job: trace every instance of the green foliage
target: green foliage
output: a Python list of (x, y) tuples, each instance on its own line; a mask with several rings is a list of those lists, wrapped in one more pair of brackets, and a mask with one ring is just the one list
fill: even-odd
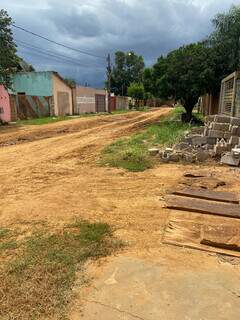
[(151, 125), (143, 132), (134, 134), (132, 137), (128, 138), (118, 139), (103, 150), (102, 157), (100, 164), (125, 169), (134, 172), (140, 172), (153, 167), (156, 160), (149, 155), (148, 149), (154, 146), (171, 146), (181, 139), (184, 135), (186, 131), (190, 129), (191, 125), (177, 121), (184, 108), (177, 108), (172, 111), (171, 115), (159, 123)]
[(198, 100), (199, 96), (205, 92), (208, 85), (213, 76), (213, 72), (208, 63), (208, 51), (211, 50), (202, 43), (198, 43), (181, 47), (178, 49), (171, 52), (165, 57), (160, 57), (157, 62), (153, 67), (153, 71), (152, 71), (154, 83), (153, 89), (156, 96), (164, 98), (174, 98), (181, 101), (187, 113), (191, 118), (192, 111)]
[(70, 87), (74, 88), (76, 85), (76, 81), (73, 79), (69, 78), (65, 78), (64, 80)]
[(142, 83), (138, 83), (134, 82), (133, 84), (132, 82), (128, 88), (128, 96), (129, 96), (137, 100), (141, 100), (144, 99), (144, 87)]
[(214, 71), (214, 80), (211, 84), (210, 88), (212, 92), (219, 92), (220, 83), (222, 79), (234, 71), (239, 70), (240, 64), (240, 6), (233, 6), (228, 12), (219, 14), (212, 20), (214, 28), (214, 32), (210, 35), (206, 41), (206, 43), (211, 49), (211, 56), (212, 64)]
[(145, 69), (143, 82), (146, 91), (152, 93), (155, 97), (162, 98), (174, 98), (182, 102), (190, 120), (193, 107), (197, 102), (199, 96), (206, 93), (219, 93), (220, 85), (223, 78), (232, 72), (238, 70), (240, 66), (240, 6), (233, 6), (227, 13), (219, 14), (213, 19), (214, 30), (207, 39), (201, 42), (183, 46), (178, 49), (171, 52), (166, 56), (159, 57), (156, 64), (150, 69)]
[(16, 72), (18, 65), (19, 58), (17, 57), (16, 52), (16, 45), (13, 40), (13, 36), (11, 28), (12, 20), (4, 9), (0, 10), (0, 58), (0, 84), (4, 85), (5, 88), (11, 88), (11, 74), (15, 72)]
[(115, 54), (115, 61), (111, 77), (111, 90), (117, 95), (127, 95), (127, 89), (132, 82), (142, 82), (143, 75), (144, 69), (144, 61), (142, 56), (138, 56), (133, 52), (128, 52), (126, 53), (118, 50)]

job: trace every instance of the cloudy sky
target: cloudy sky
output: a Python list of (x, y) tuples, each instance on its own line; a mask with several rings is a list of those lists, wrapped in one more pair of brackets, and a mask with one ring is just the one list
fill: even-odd
[(79, 84), (87, 83), (93, 86), (102, 87), (105, 77), (105, 58), (108, 52), (112, 54), (117, 50), (133, 51), (144, 56), (146, 65), (152, 65), (161, 54), (165, 54), (181, 45), (200, 40), (212, 31), (211, 20), (217, 13), (226, 11), (234, 4), (240, 4), (240, 0), (73, 0), (69, 1), (63, 0), (43, 0), (39, 1), (29, 0), (1, 0), (1, 8), (6, 9), (12, 17), (16, 25), (71, 47), (99, 56), (99, 58), (85, 55), (53, 44), (14, 28), (14, 36), (19, 46), (19, 55), (34, 65), (37, 70), (57, 70), (62, 76), (76, 79)]

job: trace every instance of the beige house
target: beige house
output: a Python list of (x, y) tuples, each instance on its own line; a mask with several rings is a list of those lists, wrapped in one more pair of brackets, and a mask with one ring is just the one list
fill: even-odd
[(53, 78), (52, 76), (53, 86), (53, 96), (54, 102), (53, 100), (54, 106), (54, 115), (56, 116), (73, 115), (73, 104), (72, 93), (72, 89), (61, 77), (57, 72), (53, 72)]
[(107, 111), (107, 100), (108, 102), (107, 96), (108, 96), (106, 91), (104, 90), (92, 88), (93, 87), (76, 86), (76, 101), (75, 105), (74, 114), (88, 113), (105, 112)]

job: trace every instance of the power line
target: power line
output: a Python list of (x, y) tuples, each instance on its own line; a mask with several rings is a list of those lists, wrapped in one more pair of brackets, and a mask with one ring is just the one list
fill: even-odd
[[(36, 52), (31, 52), (36, 55), (40, 55), (40, 56), (42, 55), (51, 57), (53, 59), (57, 60), (59, 62), (63, 61), (63, 62), (71, 64), (76, 66), (77, 65), (76, 62), (70, 61), (72, 60), (68, 60), (64, 58), (64, 59), (60, 57), (56, 56), (58, 55), (51, 54), (34, 49), (24, 45), (19, 45), (22, 47), (28, 50), (33, 50)], [(81, 65), (81, 66), (86, 67), (91, 67), (86, 65)], [(99, 66), (98, 68), (100, 68)]]
[(53, 56), (59, 59), (64, 58), (64, 59), (80, 66), (86, 67), (97, 68), (101, 68), (101, 66), (89, 65), (81, 63), (77, 60), (65, 55), (61, 54), (58, 53), (53, 51), (40, 48), (41, 47), (34, 46), (23, 41), (15, 39), (15, 40), (19, 46), (28, 48), (38, 52), (42, 53), (46, 55)]
[(68, 46), (67, 46), (63, 44), (47, 38), (43, 36), (33, 32), (21, 27), (14, 24), (12, 24), (13, 27), (21, 30), (25, 32), (40, 38), (43, 39), (47, 41), (55, 44), (66, 48), (80, 53), (83, 54), (98, 58), (100, 58), (106, 60), (106, 57), (95, 55), (95, 54), (84, 51)]

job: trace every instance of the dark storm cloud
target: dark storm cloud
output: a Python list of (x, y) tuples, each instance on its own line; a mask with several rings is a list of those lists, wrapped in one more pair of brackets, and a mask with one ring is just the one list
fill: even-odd
[(98, 18), (96, 13), (91, 12), (88, 8), (81, 8), (75, 7), (71, 8), (59, 6), (58, 8), (52, 7), (50, 9), (44, 10), (41, 14), (42, 18), (50, 21), (55, 24), (58, 30), (71, 37), (98, 37), (101, 33), (101, 25)]
[[(218, 13), (229, 9), (232, 3), (238, 4), (239, 0), (223, 0), (219, 1), (211, 0), (131, 0), (73, 0), (69, 2), (62, 0), (43, 0), (37, 4), (30, 0), (2, 0), (2, 6), (7, 9), (17, 24), (62, 43), (77, 48), (105, 57), (108, 52), (113, 53), (117, 50), (122, 50), (126, 51), (133, 50), (137, 53), (143, 55), (147, 65), (154, 63), (158, 57), (181, 45), (201, 40), (212, 31), (211, 19)], [(39, 69), (55, 69), (64, 75), (75, 78), (82, 83), (88, 82), (92, 85), (102, 86), (105, 75), (105, 60), (92, 58), (54, 45), (19, 31), (15, 31), (15, 38), (66, 55), (78, 60), (85, 67), (69, 64), (62, 61), (57, 62), (53, 59), (19, 46), (19, 53)]]

